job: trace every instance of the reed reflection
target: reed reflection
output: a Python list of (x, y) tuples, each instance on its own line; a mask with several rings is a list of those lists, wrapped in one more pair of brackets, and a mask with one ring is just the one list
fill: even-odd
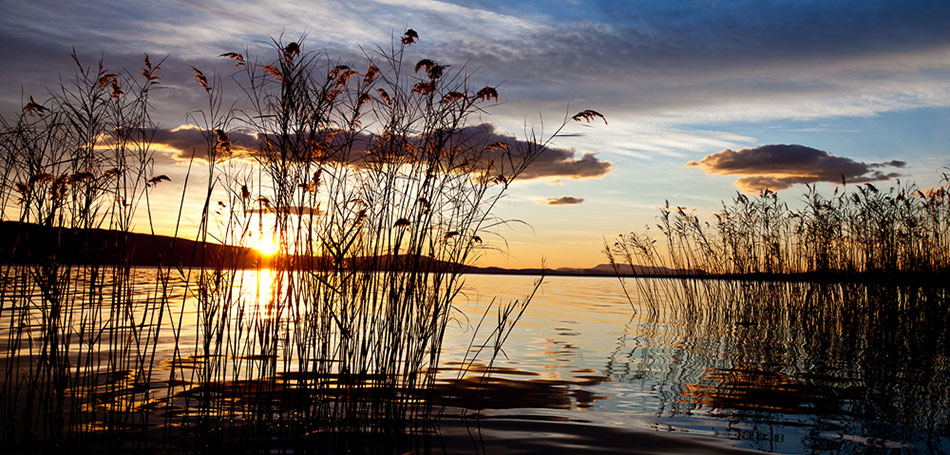
[[(776, 450), (776, 444), (786, 439), (801, 440), (807, 450), (821, 453), (862, 450), (869, 446), (915, 448), (921, 451), (947, 446), (948, 397), (942, 393), (950, 384), (950, 366), (947, 361), (950, 306), (946, 288), (932, 287), (835, 283), (641, 279), (637, 284), (648, 291), (638, 294), (651, 301), (638, 303), (656, 310), (634, 315), (604, 369), (614, 379), (626, 381), (655, 380), (659, 383), (657, 417), (662, 421), (697, 414), (724, 419), (726, 434), (733, 438), (750, 440), (757, 449)], [(655, 347), (670, 349), (665, 374), (654, 375), (646, 358), (662, 358), (662, 354), (643, 352)], [(623, 368), (618, 368), (617, 359), (630, 359)]]

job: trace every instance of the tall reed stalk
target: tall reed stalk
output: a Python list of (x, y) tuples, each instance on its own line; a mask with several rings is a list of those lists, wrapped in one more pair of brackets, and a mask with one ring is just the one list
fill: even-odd
[[(236, 273), (227, 266), (199, 271), (204, 352), (195, 354), (223, 359), (241, 359), (242, 378), (254, 388), (254, 394), (267, 395), (292, 387), (303, 399), (284, 418), (348, 431), (385, 428), (379, 422), (406, 422), (431, 415), (431, 395), (446, 325), (454, 313), (452, 302), (462, 288), (465, 269), (482, 250), (482, 238), (501, 222), (490, 214), (511, 183), (543, 152), (547, 141), (487, 142), (491, 136), (470, 124), (472, 116), (498, 96), (493, 87), (472, 88), (469, 76), (427, 59), (419, 60), (411, 73), (403, 67), (409, 41), (405, 36), (401, 45), (367, 54), (362, 73), (323, 54), (308, 52), (297, 42), (274, 41), (275, 56), (265, 60), (236, 53), (225, 53), (242, 67), (235, 77), (245, 92), (247, 107), (237, 114), (219, 112), (220, 95), (201, 70), (194, 73), (209, 97), (209, 108), (199, 114), (208, 137), (206, 154), (211, 172), (228, 165), (227, 178), (213, 179), (205, 205), (207, 219), (214, 194), (228, 195), (215, 237), (241, 240), (252, 236), (276, 237), (280, 250), (271, 280), (274, 286), (264, 312), (244, 307), (242, 301), (219, 291), (233, 288)], [(207, 360), (195, 371), (203, 381), (220, 384), (231, 369)], [(272, 414), (269, 401), (243, 407), (241, 418), (266, 419)], [(232, 145), (224, 125), (256, 137), (257, 144)], [(227, 331), (228, 320), (247, 324)], [(225, 344), (225, 331), (240, 342)], [(204, 223), (203, 235), (210, 235), (211, 223)], [(507, 317), (498, 328), (509, 330)], [(234, 319), (233, 312), (252, 316)]]
[[(128, 258), (131, 253), (127, 238), (140, 205), (148, 200), (150, 187), (165, 178), (153, 175), (149, 97), (162, 62), (153, 65), (146, 56), (140, 77), (108, 71), (102, 64), (88, 68), (73, 54), (77, 72), (41, 105), (31, 97), (21, 114), (13, 120), (2, 119), (3, 184), (0, 195), (3, 205), (3, 218), (40, 226), (41, 236), (28, 243), (26, 238), (10, 238), (8, 253), (27, 257), (27, 263), (4, 266), (2, 310), (4, 351), (2, 413), (4, 440), (28, 446), (58, 445), (74, 435), (106, 426), (125, 430), (140, 422), (140, 415), (133, 412), (129, 394), (147, 393), (153, 367), (149, 362), (161, 322), (154, 319), (163, 302), (161, 289), (140, 289)], [(114, 232), (104, 245), (76, 244), (68, 230), (106, 228)], [(67, 264), (62, 258), (67, 251), (87, 257), (82, 265)]]
[(738, 285), (733, 281), (685, 279), (702, 277), (776, 279), (793, 278), (810, 280), (880, 278), (893, 280), (942, 281), (950, 269), (950, 194), (947, 190), (948, 179), (945, 174), (940, 187), (924, 190), (900, 184), (883, 192), (868, 182), (849, 192), (845, 186), (837, 188), (829, 198), (809, 185), (800, 209), (792, 209), (773, 192), (767, 190), (754, 197), (740, 194), (715, 215), (715, 224), (703, 220), (684, 207), (671, 208), (668, 202), (661, 208), (657, 226), (660, 236), (655, 238), (649, 228), (644, 232), (621, 235), (611, 244), (605, 243), (603, 251), (625, 286), (622, 274), (647, 267), (673, 269), (673, 275), (635, 281), (643, 304), (654, 313), (665, 301), (688, 302), (695, 306), (707, 296), (721, 292), (724, 285)]
[[(808, 186), (800, 209), (792, 209), (770, 190), (753, 197), (739, 194), (707, 223), (686, 208), (665, 206), (658, 217), (658, 237), (649, 231), (622, 235), (603, 249), (625, 289), (636, 286), (626, 294), (632, 306), (649, 331), (636, 339), (656, 339), (664, 327), (673, 326), (682, 339), (661, 342), (662, 348), (676, 346), (668, 356), (691, 366), (670, 368), (659, 378), (660, 412), (670, 416), (693, 415), (703, 408), (728, 422), (734, 438), (752, 438), (755, 448), (774, 450), (775, 423), (788, 419), (810, 436), (802, 442), (812, 452), (866, 451), (875, 446), (811, 436), (835, 433), (865, 435), (872, 441), (896, 441), (937, 452), (945, 437), (948, 399), (944, 391), (947, 380), (948, 312), (947, 274), (950, 263), (950, 199), (945, 175), (940, 187), (927, 190), (900, 184), (884, 192), (870, 184), (838, 189), (829, 197)], [(647, 267), (673, 268), (673, 273), (651, 277)], [(633, 271), (647, 276), (628, 279), (621, 274)]]
[(913, 185), (898, 185), (882, 192), (870, 183), (861, 185), (849, 192), (836, 189), (831, 197), (820, 194), (814, 186), (809, 186), (800, 209), (791, 209), (773, 192), (767, 190), (754, 197), (740, 194), (715, 215), (715, 223), (704, 221), (683, 207), (671, 208), (668, 203), (660, 211), (657, 228), (663, 241), (660, 247), (649, 231), (620, 236), (613, 245), (605, 245), (605, 253), (615, 261), (695, 271), (718, 275), (749, 274), (846, 273), (876, 272), (929, 273), (946, 271), (950, 265), (950, 195), (945, 174), (942, 186), (922, 191)]
[[(232, 76), (242, 93), (227, 105), (221, 78), (192, 69), (207, 98), (207, 106), (187, 114), (204, 139), (188, 163), (188, 178), (206, 171), (196, 240), (161, 252), (155, 269), (133, 268), (133, 228), (153, 233), (153, 208), (150, 191), (169, 177), (155, 174), (150, 97), (160, 65), (145, 59), (141, 77), (77, 63), (76, 75), (41, 104), (32, 98), (15, 120), (2, 119), (0, 194), (3, 219), (42, 227), (38, 234), (14, 240), (9, 257), (23, 259), (3, 267), (0, 307), (3, 358), (0, 433), (14, 448), (61, 447), (92, 438), (96, 450), (199, 450), (225, 447), (266, 450), (273, 445), (314, 449), (313, 434), (395, 434), (430, 422), (439, 358), (447, 324), (458, 315), (452, 303), (463, 287), (465, 270), (487, 247), (482, 239), (504, 222), (491, 214), (513, 183), (567, 124), (568, 118), (549, 136), (503, 141), (473, 122), (499, 96), (492, 86), (474, 86), (468, 74), (423, 58), (409, 70), (404, 62), (418, 35), (410, 30), (393, 46), (367, 53), (360, 72), (298, 42), (274, 41), (271, 55), (223, 54), (240, 68)], [(485, 352), (493, 360), (531, 298), (503, 306)], [(275, 238), (279, 252), (266, 259), (247, 247), (258, 238)], [(326, 443), (340, 450), (366, 450), (346, 438)], [(601, 114), (585, 110), (572, 119), (589, 121)], [(181, 221), (189, 186), (185, 181), (178, 217)], [(253, 138), (234, 144), (231, 137)]]

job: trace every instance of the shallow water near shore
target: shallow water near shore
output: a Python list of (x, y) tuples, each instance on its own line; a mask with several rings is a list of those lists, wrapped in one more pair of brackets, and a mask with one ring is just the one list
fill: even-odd
[[(910, 287), (784, 283), (755, 287), (732, 283), (726, 288), (705, 287), (706, 293), (667, 296), (665, 302), (648, 302), (628, 279), (629, 302), (616, 278), (548, 276), (494, 362), (484, 358), (469, 366), (473, 351), (490, 341), (487, 331), (472, 332), (490, 304), (525, 298), (537, 276), (469, 275), (444, 339), (438, 383), (431, 398), (443, 417), (425, 444), (408, 444), (410, 451), (440, 453), (717, 453), (748, 450), (782, 453), (860, 453), (869, 452), (940, 453), (950, 451), (950, 390), (946, 290)], [(168, 376), (170, 361), (176, 348), (171, 337), (159, 336), (150, 388), (156, 391), (139, 409), (152, 413), (156, 428), (170, 416), (197, 412), (180, 406), (181, 397), (200, 395), (197, 378)], [(187, 292), (181, 289), (181, 343), (198, 340), (198, 320)], [(246, 299), (261, 299), (272, 287), (270, 271), (245, 271)], [(250, 400), (238, 374), (228, 387), (215, 390), (217, 400)], [(106, 385), (130, 381), (129, 372), (118, 369), (99, 374), (94, 380)], [(135, 402), (144, 392), (123, 389), (112, 398)], [(137, 269), (134, 276), (144, 284), (154, 282), (154, 269)], [(737, 293), (732, 298), (703, 300), (725, 288)], [(242, 359), (227, 359), (221, 368), (239, 370)], [(7, 374), (18, 362), (8, 356), (0, 361)], [(6, 344), (12, 325), (4, 320), (0, 338)], [(288, 373), (282, 378), (288, 391), (296, 378)], [(489, 309), (484, 327), (490, 326), (495, 313)], [(196, 348), (182, 345), (177, 348), (186, 355)], [(167, 391), (179, 400), (155, 397)], [(182, 355), (186, 360), (201, 363), (201, 357)], [(490, 362), (491, 377), (482, 376)]]

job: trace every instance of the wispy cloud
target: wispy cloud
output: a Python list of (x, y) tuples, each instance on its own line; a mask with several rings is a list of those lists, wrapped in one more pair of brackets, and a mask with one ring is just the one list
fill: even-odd
[[(629, 117), (619, 116), (610, 126), (598, 128), (596, 132), (582, 137), (558, 139), (558, 143), (583, 145), (594, 150), (601, 150), (610, 154), (630, 157), (642, 160), (649, 160), (666, 157), (680, 160), (686, 156), (698, 153), (708, 153), (712, 151), (745, 146), (756, 142), (755, 138), (727, 132), (699, 129), (690, 129), (654, 122), (637, 122)], [(634, 126), (626, 126), (629, 121)], [(621, 126), (614, 127), (615, 122)]]
[(513, 34), (523, 31), (537, 30), (542, 29), (541, 25), (515, 16), (502, 14), (489, 10), (463, 6), (444, 1), (430, 0), (374, 0), (375, 3), (389, 5), (405, 10), (412, 10), (430, 13), (451, 23), (466, 22), (471, 26), (473, 21), (479, 24), (485, 30), (484, 26), (493, 30), (504, 29)]
[(744, 149), (736, 151), (728, 149), (705, 157), (701, 160), (687, 162), (686, 166), (699, 167), (708, 173), (719, 175), (735, 175), (742, 176), (734, 183), (743, 192), (756, 192), (768, 189), (774, 191), (786, 189), (796, 184), (820, 182), (840, 182), (844, 180), (851, 183), (858, 183), (885, 180), (900, 176), (895, 172), (884, 173), (879, 168), (903, 168), (906, 162), (895, 160), (884, 163), (865, 163), (842, 157), (831, 155), (824, 151), (801, 145), (776, 144)]
[[(292, 0), (268, 4), (247, 0), (211, 0), (197, 3), (36, 0), (9, 4), (0, 20), (0, 33), (6, 45), (1, 57), (22, 67), (64, 60), (71, 46), (91, 54), (104, 53), (107, 58), (148, 53), (192, 61), (243, 47), (264, 45), (276, 33), (295, 38), (306, 32), (309, 48), (330, 48), (335, 55), (357, 57), (375, 44), (385, 45), (407, 25), (419, 31), (423, 38), (414, 53), (477, 71), (478, 78), (503, 83), (503, 92), (513, 107), (513, 120), (543, 104), (561, 108), (573, 99), (612, 113), (611, 124), (618, 114), (663, 120), (670, 124), (824, 118), (843, 115), (862, 116), (917, 107), (950, 106), (950, 27), (950, 2), (924, 0), (911, 3), (887, 0), (856, 2), (699, 2), (689, 7), (667, 2), (595, 2), (567, 11), (592, 10), (584, 19), (565, 16), (556, 8), (541, 14), (513, 15), (488, 1), (466, 6), (444, 1), (383, 0), (357, 3)], [(12, 89), (10, 77), (0, 77), (0, 89)], [(2, 73), (17, 73), (18, 68), (6, 68)], [(331, 20), (334, 27), (321, 26)]]

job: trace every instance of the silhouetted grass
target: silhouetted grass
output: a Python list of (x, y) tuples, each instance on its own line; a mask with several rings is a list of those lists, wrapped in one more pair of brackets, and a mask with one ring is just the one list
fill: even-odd
[[(138, 392), (152, 381), (154, 348), (165, 307), (164, 275), (150, 289), (138, 286), (128, 259), (130, 251), (125, 235), (111, 237), (108, 254), (99, 254), (87, 245), (69, 243), (57, 235), (33, 263), (3, 267), (2, 316), (4, 323), (3, 429), (5, 444), (14, 447), (28, 447), (35, 443), (57, 446), (75, 435), (106, 427), (128, 429), (141, 423), (141, 415), (132, 411), (131, 399), (101, 400), (102, 395), (121, 397)], [(22, 114), (12, 121), (2, 119), (3, 183), (0, 193), (4, 218), (46, 227), (105, 228), (127, 233), (142, 203), (148, 204), (150, 187), (162, 179), (152, 174), (153, 151), (150, 147), (149, 95), (161, 63), (154, 65), (146, 58), (141, 78), (107, 72), (101, 64), (96, 68), (83, 67), (76, 56), (77, 74), (54, 91), (44, 107), (31, 97)], [(67, 250), (89, 253), (86, 266), (64, 266), (57, 253)], [(31, 247), (14, 239), (7, 239), (14, 249)]]
[(944, 186), (924, 191), (912, 185), (899, 185), (882, 192), (868, 182), (849, 191), (844, 186), (837, 188), (829, 198), (810, 186), (799, 209), (791, 209), (773, 192), (766, 190), (754, 198), (740, 194), (709, 220), (704, 220), (683, 207), (670, 208), (669, 203), (661, 209), (656, 227), (660, 234), (657, 240), (648, 227), (645, 232), (622, 235), (611, 245), (605, 245), (605, 253), (613, 264), (646, 265), (680, 269), (692, 274), (719, 275), (782, 275), (801, 274), (845, 276), (859, 274), (878, 274), (912, 276), (944, 274), (950, 269), (950, 194), (946, 189), (947, 179), (944, 175)]
[[(154, 270), (133, 269), (128, 234), (136, 223), (172, 214), (152, 212), (152, 189), (170, 178), (155, 173), (150, 98), (161, 65), (146, 60), (141, 76), (77, 64), (77, 74), (41, 104), (31, 97), (21, 115), (2, 124), (2, 217), (52, 228), (110, 229), (120, 233), (105, 252), (100, 246), (67, 244), (61, 236), (31, 263), (4, 266), (0, 295), (4, 361), (0, 416), (0, 431), (7, 447), (47, 449), (87, 443), (99, 450), (196, 450), (227, 447), (243, 451), (285, 447), (363, 450), (381, 440), (371, 451), (395, 451), (391, 437), (428, 423), (433, 414), (432, 396), (446, 324), (460, 316), (451, 304), (463, 286), (463, 271), (486, 247), (481, 239), (504, 223), (491, 213), (510, 185), (543, 151), (547, 141), (533, 136), (522, 142), (487, 142), (465, 129), (498, 95), (494, 87), (473, 87), (467, 74), (423, 58), (408, 72), (402, 59), (418, 36), (410, 29), (397, 45), (367, 54), (362, 74), (298, 43), (275, 40), (271, 56), (222, 53), (239, 67), (233, 77), (244, 94), (232, 107), (226, 107), (220, 78), (192, 68), (197, 82), (207, 93), (208, 106), (188, 113), (206, 139), (189, 163), (189, 177), (207, 172), (196, 246), (188, 268), (170, 254)], [(208, 241), (244, 246), (257, 236), (274, 237), (280, 247), (273, 270), (243, 271), (247, 258), (213, 253)], [(531, 297), (499, 308), (485, 351), (489, 368)], [(67, 265), (57, 254), (66, 249), (86, 255), (85, 265)], [(254, 134), (255, 144), (231, 144), (233, 132)], [(587, 110), (573, 119), (589, 121), (601, 115)], [(177, 219), (187, 214), (184, 193)], [(30, 248), (14, 239), (14, 248)]]
[[(658, 240), (645, 233), (622, 235), (604, 251), (616, 269), (635, 266), (667, 267), (684, 270), (682, 276), (619, 278), (626, 288), (633, 280), (638, 291), (626, 295), (635, 311), (645, 310), (646, 324), (655, 334), (658, 321), (675, 325), (682, 340), (667, 342), (678, 347), (673, 358), (688, 358), (695, 363), (687, 371), (703, 376), (681, 377), (688, 369), (671, 369), (660, 382), (671, 386), (661, 393), (664, 411), (673, 416), (690, 414), (697, 407), (706, 407), (741, 428), (751, 428), (754, 437), (767, 451), (776, 420), (786, 418), (816, 435), (802, 442), (816, 452), (866, 450), (877, 442), (911, 442), (915, 449), (937, 451), (946, 432), (947, 389), (948, 288), (950, 199), (945, 180), (940, 188), (929, 190), (899, 185), (885, 192), (865, 183), (852, 192), (836, 190), (829, 199), (810, 186), (801, 209), (792, 210), (769, 190), (751, 198), (741, 194), (715, 215), (715, 222), (705, 222), (684, 208), (661, 208)], [(821, 435), (827, 431), (870, 438), (864, 447), (851, 441), (830, 441)], [(806, 423), (793, 416), (800, 415), (810, 416)]]

